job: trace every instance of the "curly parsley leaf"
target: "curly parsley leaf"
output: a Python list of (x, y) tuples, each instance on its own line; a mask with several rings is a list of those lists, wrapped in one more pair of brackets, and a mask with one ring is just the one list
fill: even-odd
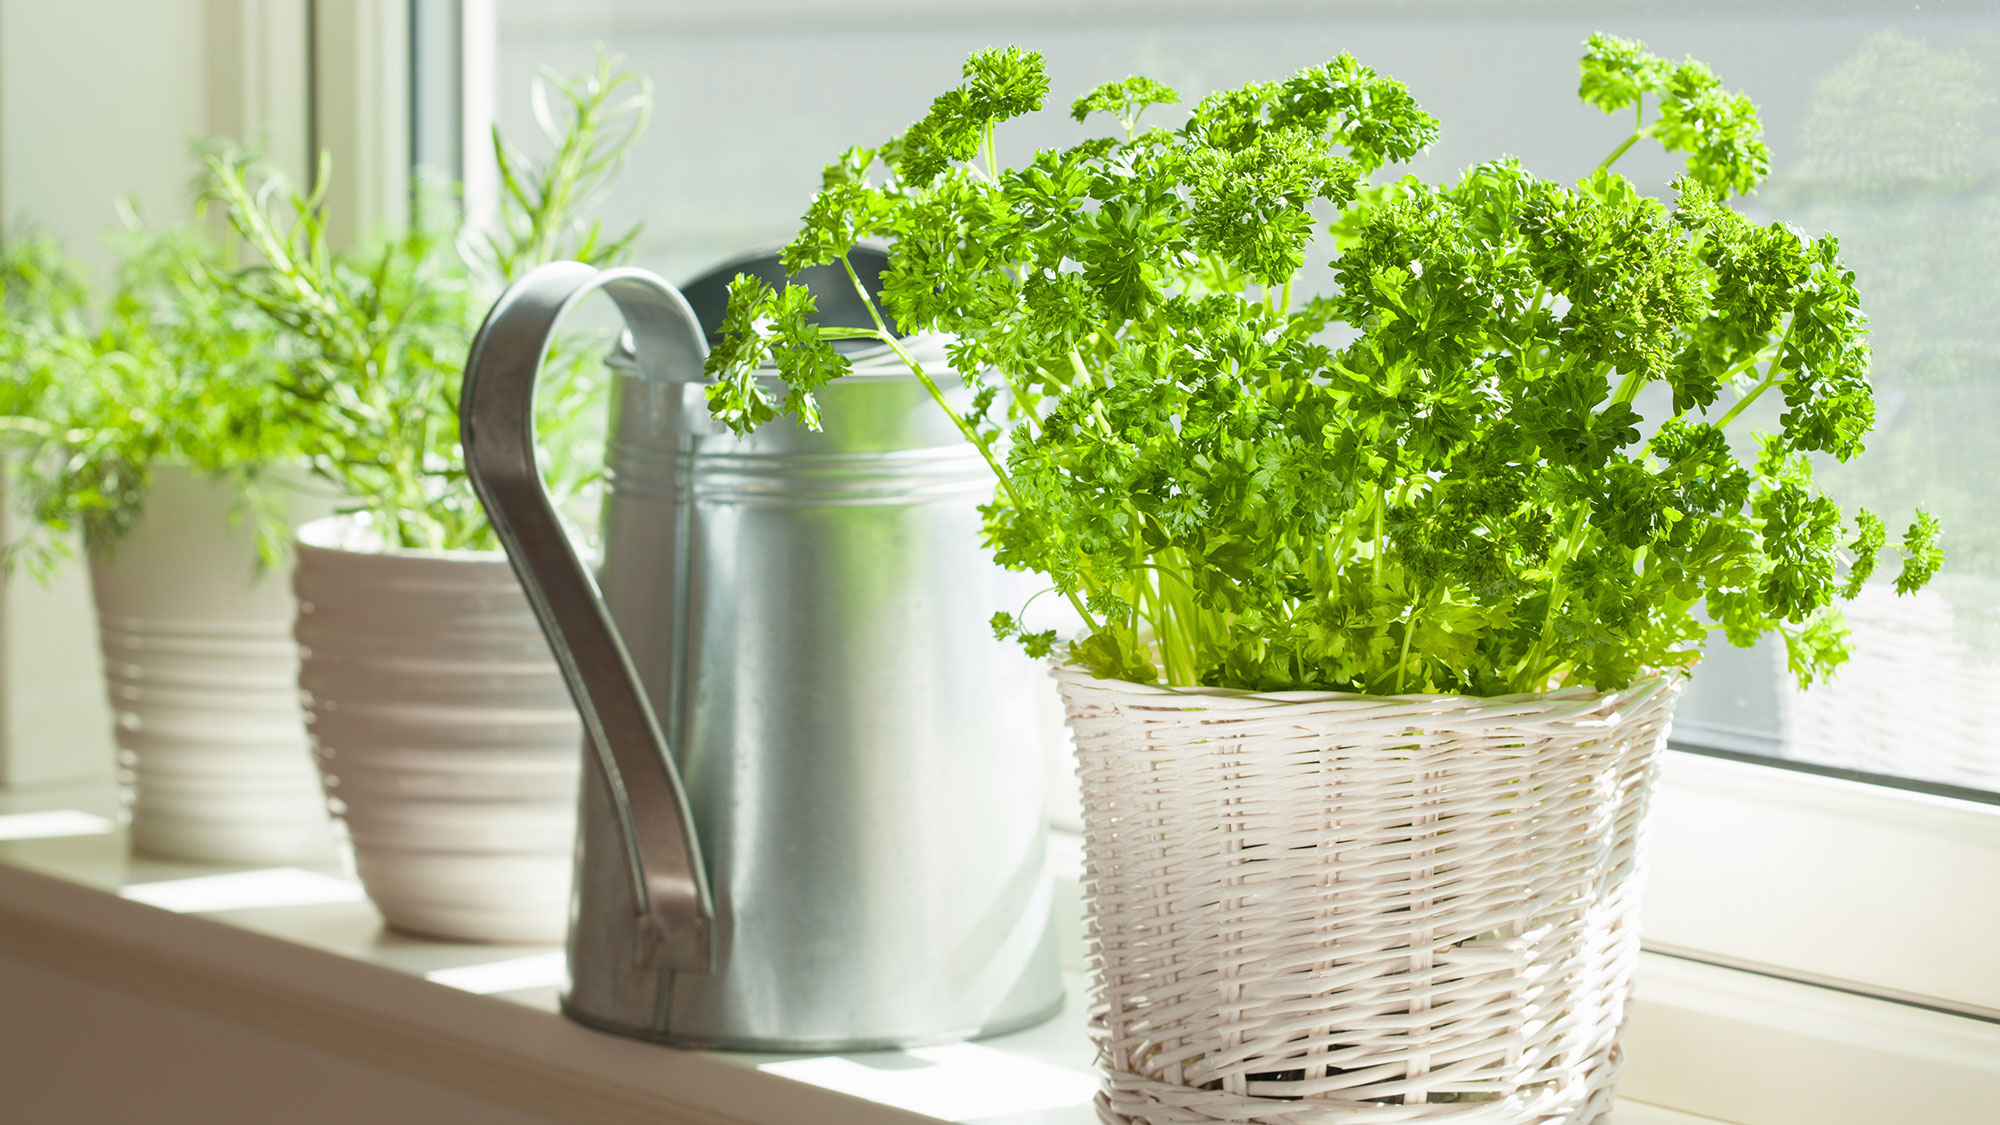
[(1936, 517), (1920, 509), (1906, 531), (1899, 549), (1904, 563), (1895, 583), (1899, 594), (1913, 593), (1928, 583), (1943, 565), (1944, 554), (1940, 544), (1941, 529)]
[(1179, 93), (1167, 86), (1144, 76), (1134, 76), (1127, 79), (1103, 83), (1071, 104), (1071, 117), (1081, 124), (1093, 113), (1106, 113), (1118, 121), (1129, 137), (1137, 128), (1138, 121), (1145, 110), (1156, 105), (1179, 104)]
[[(1605, 162), (1607, 166), (1644, 136), (1656, 139), (1667, 151), (1688, 154), (1687, 174), (1696, 182), (1724, 195), (1748, 193), (1768, 174), (1769, 155), (1755, 106), (1745, 94), (1723, 90), (1719, 77), (1707, 66), (1690, 58), (1676, 65), (1647, 51), (1643, 43), (1599, 33), (1590, 37), (1580, 70), (1579, 97), (1609, 114), (1630, 107), (1634, 110), (1634, 132)], [(1655, 102), (1658, 117), (1651, 123), (1645, 121), (1645, 100), (1649, 95)]]

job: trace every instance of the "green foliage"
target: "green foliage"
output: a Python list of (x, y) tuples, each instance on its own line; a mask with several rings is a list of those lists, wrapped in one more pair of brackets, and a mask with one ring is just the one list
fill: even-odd
[(1178, 92), (1150, 78), (1135, 76), (1124, 80), (1104, 83), (1072, 104), (1071, 115), (1076, 122), (1083, 123), (1093, 113), (1107, 113), (1119, 121), (1128, 137), (1136, 131), (1138, 121), (1145, 109), (1155, 105), (1179, 104)]
[[(638, 73), (616, 70), (611, 60), (601, 57), (595, 73), (570, 77), (544, 69), (530, 91), (534, 119), (552, 154), (536, 163), (492, 128), (492, 143), (504, 197), (500, 231), (464, 231), (467, 258), (481, 268), (484, 282), (499, 287), (538, 264), (560, 260), (599, 262), (620, 260), (641, 228), (636, 226), (612, 238), (589, 213), (604, 198), (629, 160), (633, 146), (651, 118), (652, 92), (650, 81)], [(560, 109), (551, 103), (550, 91), (560, 97)]]
[(260, 261), (247, 269), (214, 271), (219, 286), (261, 313), (269, 330), (288, 350), (278, 382), (309, 431), (304, 452), (314, 473), (333, 482), (375, 521), (386, 542), (400, 546), (445, 548), (475, 545), (482, 528), (480, 507), (460, 481), (453, 393), (476, 316), (478, 297), (456, 256), (450, 231), (419, 222), (358, 252), (335, 253), (328, 243), (321, 199), (329, 170), (323, 158), (314, 195), (300, 198), (281, 175), (238, 149), (209, 154), (206, 196), (227, 209), (231, 223)]
[[(1136, 127), (1139, 111), (1175, 97), (1139, 78), (1097, 88), (1074, 111), (1116, 116), (1123, 131), (1001, 169), (989, 141), (997, 124), (1037, 106), (1046, 84), (1036, 55), (985, 51), (909, 134), (835, 163), (786, 256), (789, 267), (839, 260), (857, 238), (892, 239), (881, 310), (903, 327), (951, 333), (953, 366), (979, 391), (972, 411), (952, 417), (999, 475), (985, 535), (1003, 565), (1044, 573), (1087, 623), (1069, 657), (1101, 676), (1247, 688), (1503, 694), (1574, 684), (1619, 688), (1646, 670), (1691, 665), (1712, 628), (1739, 645), (1776, 631), (1802, 683), (1831, 672), (1848, 650), (1834, 598), (1857, 590), (1887, 536), (1880, 519), (1861, 512), (1843, 552), (1841, 511), (1814, 486), (1808, 454), (1853, 457), (1873, 420), (1863, 314), (1834, 239), (1749, 222), (1725, 202), (1756, 184), (1767, 161), (1753, 108), (1697, 63), (1668, 64), (1630, 42), (1594, 36), (1583, 64), (1582, 98), (1608, 110), (1635, 106), (1635, 132), (1594, 174), (1571, 186), (1537, 178), (1509, 159), (1474, 165), (1452, 184), (1367, 178), (1429, 144), (1437, 129), (1402, 86), (1345, 56), (1287, 79), (1207, 96), (1177, 129)], [(711, 356), (712, 410), (741, 433), (785, 412), (814, 424), (813, 389), (846, 369), (826, 338), (889, 332), (812, 328), (795, 299), (744, 277), (732, 289), (728, 342)], [(1643, 195), (1609, 166), (1645, 136), (1689, 157), (1671, 205)], [(1734, 452), (1726, 430), (1749, 405), (1775, 390), (1785, 409), (1748, 461)], [(1332, 292), (1295, 300), (1293, 281), (1326, 222), (1337, 241)], [(1908, 590), (1937, 569), (1936, 522), (1920, 514), (1903, 546)], [(993, 627), (1044, 653), (1054, 641), (1002, 613)], [(1670, 416), (1642, 418), (1638, 395), (1656, 383), (1671, 391)], [(775, 363), (791, 394), (774, 405), (752, 375)], [(932, 375), (903, 357), (943, 406)]]
[(65, 255), (55, 240), (45, 234), (30, 231), (0, 243), (0, 312), (5, 315), (8, 331), (0, 346), (15, 346), (24, 337), (81, 331), (89, 297), (88, 288), (80, 266)]
[(80, 267), (66, 256), (52, 238), (30, 231), (0, 242), (0, 314), (5, 320), (5, 331), (0, 333), (0, 425), (9, 444), (40, 435), (41, 426), (36, 417), (51, 387), (62, 382), (54, 360), (64, 352), (72, 339), (83, 334), (88, 292)]
[(1921, 510), (1906, 531), (1901, 548), (1903, 567), (1894, 583), (1899, 594), (1910, 594), (1926, 585), (1936, 574), (1944, 562), (1944, 555), (1939, 543), (1941, 528), (1937, 519)]
[[(1747, 193), (1763, 181), (1769, 170), (1769, 158), (1754, 104), (1744, 94), (1723, 90), (1719, 77), (1707, 66), (1690, 58), (1676, 65), (1649, 53), (1641, 43), (1599, 33), (1590, 37), (1581, 64), (1580, 98), (1608, 113), (1632, 106), (1635, 117), (1635, 133), (1604, 162), (1607, 167), (1642, 137), (1655, 138), (1667, 151), (1688, 154), (1687, 173), (1693, 180), (1722, 195)], [(1645, 97), (1655, 97), (1659, 116), (1649, 125), (1645, 120)]]
[(0, 440), (11, 451), (14, 502), (30, 517), (27, 533), (6, 546), (4, 562), (45, 576), (67, 554), (76, 530), (92, 553), (108, 554), (138, 516), (157, 464), (172, 463), (236, 482), (267, 559), (282, 552), (285, 530), (276, 513), (283, 496), (263, 478), (265, 468), (299, 456), (301, 436), (273, 383), (277, 368), (274, 342), (255, 312), (209, 283), (218, 259), (215, 244), (190, 228), (148, 234), (128, 211), (123, 256), (107, 308), (93, 310), (82, 272), (46, 237), (17, 238), (0, 249), (0, 285), (5, 286), (7, 329), (0, 341)]
[[(493, 547), (491, 531), (465, 478), (456, 407), (466, 352), (481, 317), (504, 282), (542, 262), (567, 258), (608, 265), (621, 257), (638, 229), (610, 237), (585, 216), (623, 166), (650, 110), (651, 86), (602, 57), (595, 73), (569, 78), (545, 72), (533, 91), (535, 115), (552, 151), (536, 162), (494, 134), (504, 192), (497, 231), (439, 224), (450, 207), (420, 206), (418, 222), (360, 248), (336, 251), (326, 237), (324, 156), (311, 194), (302, 196), (252, 153), (223, 145), (205, 152), (204, 201), (219, 204), (257, 262), (245, 268), (226, 261), (214, 241), (191, 229), (132, 235), (109, 306), (93, 319), (81, 273), (45, 238), (15, 239), (0, 247), (7, 330), (0, 338), (0, 442), (14, 453), (13, 486), (33, 525), (4, 555), (46, 574), (79, 527), (92, 552), (109, 552), (137, 518), (157, 464), (175, 463), (238, 483), (268, 562), (284, 553), (289, 531), (267, 469), (302, 463), (343, 496), (343, 510), (367, 512), (388, 544), (426, 548)], [(536, 400), (547, 478), (559, 505), (573, 511), (589, 501), (599, 477), (605, 376), (596, 347), (566, 339), (553, 348)]]
[[(780, 408), (816, 429), (820, 422), (813, 392), (846, 370), (844, 363), (811, 320), (816, 304), (812, 291), (801, 285), (778, 290), (757, 286), (753, 279), (741, 274), (732, 280), (724, 327), (725, 339), (719, 350), (730, 353), (717, 364), (731, 376), (708, 385), (706, 399), (715, 413), (747, 418), (760, 425), (777, 414), (753, 373), (768, 362), (775, 362), (789, 391)], [(762, 324), (769, 336), (754, 328)]]
[[(609, 238), (583, 215), (623, 165), (650, 111), (650, 85), (601, 57), (596, 73), (570, 78), (544, 72), (535, 90), (536, 116), (553, 149), (541, 163), (530, 161), (495, 133), (495, 151), (503, 176), (502, 212), (497, 230), (451, 229), (420, 218), (450, 209), (424, 206), (410, 227), (359, 249), (337, 252), (328, 243), (323, 202), (329, 169), (323, 159), (313, 192), (302, 196), (279, 174), (242, 151), (218, 151), (208, 156), (205, 198), (218, 204), (259, 261), (244, 269), (210, 271), (220, 288), (260, 312), (285, 352), (277, 384), (304, 430), (303, 451), (313, 472), (335, 485), (393, 546), (439, 549), (490, 548), (497, 544), (467, 481), (458, 432), (458, 399), (467, 350), (482, 316), (503, 283), (539, 264), (566, 258), (603, 266), (619, 261), (638, 229)], [(557, 341), (538, 387), (537, 419), (549, 485), (559, 507), (572, 509), (588, 497), (602, 473), (593, 451), (602, 443), (602, 410), (587, 407), (602, 395), (606, 378), (597, 347), (575, 340)], [(547, 89), (560, 93), (563, 110), (551, 109)]]

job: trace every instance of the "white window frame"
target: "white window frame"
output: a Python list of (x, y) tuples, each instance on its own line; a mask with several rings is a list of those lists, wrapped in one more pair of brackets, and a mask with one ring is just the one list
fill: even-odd
[(1992, 957), (1992, 935), (2000, 926), (2000, 806), (1686, 752), (1667, 753), (1649, 827), (1650, 875), (1643, 923), (1645, 944), (1651, 949), (2000, 1020), (2000, 961)]
[(328, 239), (336, 245), (353, 244), (381, 231), (405, 226), (411, 217), (412, 115), (411, 103), (411, 0), (308, 0), (312, 24), (313, 133), (317, 148), (332, 153), (332, 173), (326, 198)]

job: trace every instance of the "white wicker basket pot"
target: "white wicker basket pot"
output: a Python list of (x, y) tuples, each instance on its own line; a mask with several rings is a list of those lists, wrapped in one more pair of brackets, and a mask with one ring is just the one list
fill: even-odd
[[(333, 859), (335, 846), (307, 745), (296, 690), (297, 654), (291, 635), (294, 602), (284, 574), (259, 569), (254, 530), (230, 518), (239, 496), (228, 483), (199, 478), (183, 467), (157, 467), (141, 516), (129, 534), (90, 566), (132, 845), (141, 850), (175, 858), (240, 863), (290, 863)], [(304, 498), (294, 508), (326, 507)]]
[(344, 516), (307, 525), (300, 533), (295, 583), (298, 599), (299, 688), (330, 808), (351, 840), (358, 878), (390, 927), (427, 936), (472, 941), (560, 941), (565, 932), (580, 765), (581, 724), (544, 637), (504, 554), (499, 552), (384, 550), (364, 525)]
[(1109, 1123), (1255, 1122), (1306, 1125), (1436, 1121), (1468, 1125), (1606, 1122), (1621, 1057), (1617, 1044), (1638, 948), (1641, 826), (1681, 677), (1653, 679), (1611, 694), (1580, 690), (1496, 698), (1241, 692), (1145, 686), (1056, 671), (1077, 746), (1084, 810), (1085, 894), (1103, 1082), (1098, 1115)]

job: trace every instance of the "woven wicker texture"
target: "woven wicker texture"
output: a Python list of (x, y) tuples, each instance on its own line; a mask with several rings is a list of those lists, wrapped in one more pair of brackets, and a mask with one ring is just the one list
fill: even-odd
[(1640, 827), (1681, 678), (1654, 679), (1610, 695), (1581, 690), (1502, 698), (1239, 692), (1151, 687), (1056, 671), (1076, 741), (1084, 811), (1085, 883), (1095, 996), (1093, 1023), (1106, 1076), (1097, 1107), (1104, 1122), (1161, 1125), (1219, 1121), (1303, 1125), (1436, 1121), (1475, 1124), (1606, 1121), (1620, 1059), (1617, 1042), (1636, 958)]

